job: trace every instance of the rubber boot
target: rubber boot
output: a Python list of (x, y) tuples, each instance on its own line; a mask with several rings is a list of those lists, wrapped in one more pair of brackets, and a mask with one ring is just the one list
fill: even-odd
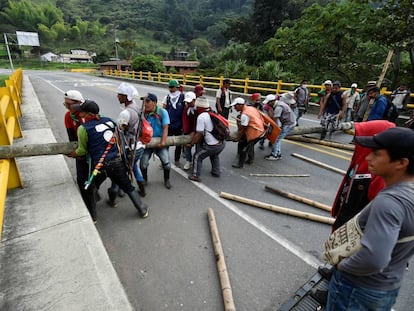
[(117, 207), (116, 199), (117, 195), (117, 192), (114, 191), (110, 188), (108, 188), (108, 194), (109, 200), (107, 202), (110, 206), (115, 208), (116, 207)]
[(143, 180), (142, 182), (138, 182), (139, 189), (138, 193), (139, 193), (141, 197), (145, 197), (146, 195), (145, 187), (145, 183)]
[(147, 173), (147, 169), (145, 169), (141, 168), (141, 172), (144, 179), (144, 185), (146, 185), (148, 180)]
[(129, 193), (128, 194), (128, 195), (131, 200), (133, 204), (140, 214), (142, 218), (144, 218), (148, 217), (149, 211), (149, 209), (147, 205), (142, 202), (138, 195), (138, 192), (135, 190)]
[(168, 169), (164, 169), (164, 184), (167, 189), (171, 189), (171, 185), (169, 180), (170, 178), (170, 170)]

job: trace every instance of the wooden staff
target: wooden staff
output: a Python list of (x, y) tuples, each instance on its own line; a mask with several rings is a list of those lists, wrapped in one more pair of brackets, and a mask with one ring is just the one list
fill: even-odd
[[(387, 71), (393, 55), (394, 51), (395, 50), (390, 50), (388, 53), (386, 60), (383, 67), (382, 71), (378, 80), (376, 84), (376, 86), (380, 88), (383, 80)], [(370, 99), (368, 106), (365, 112), (363, 117), (363, 121), (367, 121), (369, 114), (374, 102), (374, 98)]]
[(288, 192), (278, 189), (274, 188), (270, 186), (266, 185), (265, 189), (269, 191), (287, 198), (295, 200), (299, 202), (304, 203), (309, 205), (329, 212), (331, 211), (331, 207), (325, 204), (320, 203), (313, 200), (308, 199)]
[(209, 207), (208, 212), (208, 216), (211, 234), (212, 238), (219, 277), (221, 285), (222, 292), (224, 305), (226, 311), (234, 311), (236, 310), (233, 298), (231, 285), (226, 266), (225, 259), (219, 235), (218, 229), (216, 223), (213, 209)]
[(335, 221), (333, 218), (321, 216), (315, 214), (303, 212), (292, 209), (287, 208), (250, 199), (224, 192), (220, 192), (220, 197), (221, 197), (246, 204), (280, 213), (305, 219), (324, 223), (332, 225)]
[(287, 138), (290, 140), (305, 142), (317, 144), (336, 148), (341, 149), (354, 151), (355, 147), (354, 145), (344, 144), (336, 142), (327, 141), (318, 139), (313, 137), (305, 136), (291, 136)]
[(254, 173), (250, 173), (249, 176), (262, 177), (310, 177), (310, 175), (308, 174), (269, 174), (271, 173), (266, 174)]
[(312, 159), (309, 158), (296, 153), (292, 153), (291, 155), (295, 157), (303, 160), (308, 162), (319, 166), (327, 169), (333, 171), (342, 175), (346, 175), (346, 171), (323, 163), (319, 161)]

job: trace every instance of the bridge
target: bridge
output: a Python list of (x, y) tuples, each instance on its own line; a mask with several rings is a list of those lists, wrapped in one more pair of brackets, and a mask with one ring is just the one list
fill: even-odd
[[(330, 231), (329, 225), (261, 210), (220, 198), (219, 192), (232, 193), (322, 216), (330, 216), (325, 212), (264, 191), (264, 187), (269, 184), (329, 205), (342, 177), (338, 173), (326, 171), (289, 156), (292, 152), (298, 152), (345, 170), (353, 152), (289, 141), (283, 143), (283, 159), (279, 162), (265, 162), (262, 157), (270, 151), (257, 150), (255, 163), (240, 171), (230, 168), (236, 153), (236, 144), (228, 143), (221, 157), (222, 175), (219, 180), (209, 176), (209, 162), (204, 163), (201, 185), (188, 181), (186, 171), (173, 166), (171, 191), (164, 189), (157, 159), (150, 163), (148, 194), (143, 200), (150, 205), (150, 218), (143, 220), (137, 216), (127, 199), (119, 198), (119, 208), (113, 209), (105, 205), (107, 183), (101, 190), (102, 199), (98, 207), (98, 224), (93, 225), (78, 193), (73, 177), (73, 161), (60, 155), (16, 159), (22, 176), (23, 188), (8, 191), (2, 241), (0, 248), (1, 275), (0, 280), (0, 310), (222, 310), (223, 305), (211, 239), (208, 232), (207, 209), (211, 207), (215, 210), (237, 310), (277, 310), (315, 271), (315, 267), (321, 264), (320, 247)], [(119, 81), (69, 73), (29, 72), (24, 76), (21, 126), (24, 138), (15, 140), (14, 144), (48, 143), (68, 141), (63, 126), (63, 91), (74, 88), (80, 90), (86, 98), (96, 99), (105, 115), (116, 117), (120, 110), (114, 94)], [(411, 270), (407, 275), (406, 293), (401, 292), (396, 310), (406, 310), (413, 301), (407, 288), (412, 288), (413, 276)], [(168, 90), (162, 85), (150, 85), (136, 84), (140, 93), (155, 92), (160, 99)], [(284, 178), (255, 177), (250, 174), (270, 172), (284, 175), (306, 173), (311, 177), (295, 178)], [(305, 115), (303, 122), (306, 126), (319, 124), (314, 115)], [(342, 133), (335, 133), (334, 139), (347, 144), (351, 137)]]

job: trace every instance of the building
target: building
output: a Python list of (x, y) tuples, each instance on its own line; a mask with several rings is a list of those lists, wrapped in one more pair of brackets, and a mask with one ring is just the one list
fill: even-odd
[(182, 74), (192, 73), (196, 71), (200, 64), (200, 62), (198, 61), (163, 61), (162, 63), (166, 68), (167, 72), (171, 71), (173, 68), (177, 73)]

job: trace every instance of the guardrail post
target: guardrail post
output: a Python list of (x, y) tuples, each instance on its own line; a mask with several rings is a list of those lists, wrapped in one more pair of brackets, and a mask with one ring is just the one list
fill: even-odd
[(249, 79), (247, 76), (244, 83), (244, 93), (247, 94), (249, 93), (249, 85), (248, 87), (249, 83)]
[(280, 92), (282, 88), (282, 80), (278, 80), (277, 85), (277, 87), (276, 94), (280, 94)]

